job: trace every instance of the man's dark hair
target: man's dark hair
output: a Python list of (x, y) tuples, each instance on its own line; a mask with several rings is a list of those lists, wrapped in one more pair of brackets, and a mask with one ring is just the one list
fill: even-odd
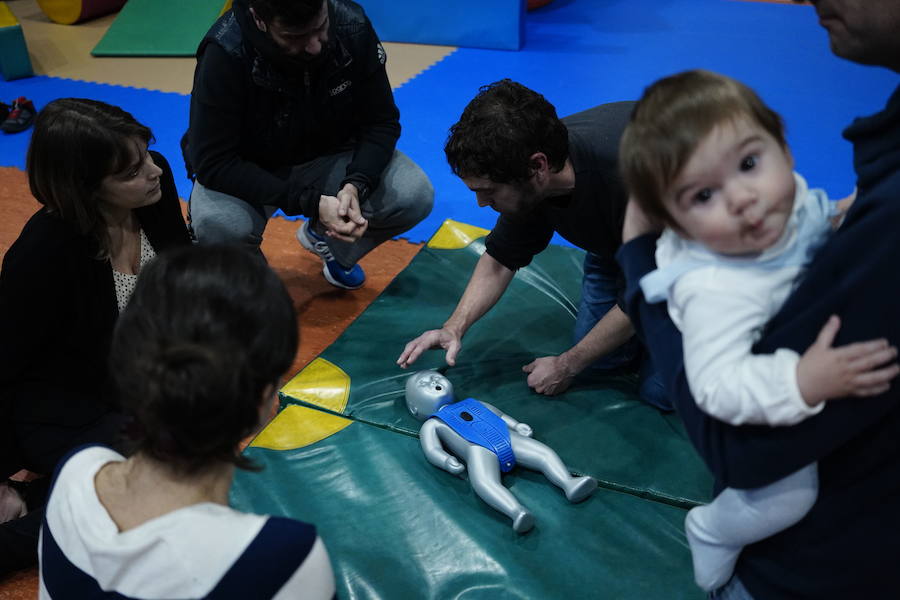
[(276, 17), (284, 25), (294, 27), (301, 27), (309, 24), (320, 12), (326, 0), (250, 0), (249, 5), (254, 10), (258, 17), (267, 23), (271, 23)]
[(453, 173), (461, 177), (484, 177), (496, 183), (521, 183), (531, 176), (529, 159), (535, 152), (542, 152), (547, 156), (550, 169), (556, 173), (562, 169), (568, 157), (568, 136), (566, 126), (558, 119), (555, 107), (540, 94), (510, 79), (504, 79), (482, 87), (465, 108), (458, 122), (451, 127), (444, 151)]
[(142, 270), (134, 292), (115, 329), (110, 354), (110, 371), (122, 408), (133, 420), (128, 433), (134, 449), (184, 475), (200, 472), (225, 461), (243, 468), (253, 468), (253, 464), (239, 453), (239, 442), (256, 431), (267, 386), (276, 385), (293, 361), (298, 341), (297, 323), (293, 304), (282, 282), (260, 256), (237, 246), (188, 246), (162, 253)]

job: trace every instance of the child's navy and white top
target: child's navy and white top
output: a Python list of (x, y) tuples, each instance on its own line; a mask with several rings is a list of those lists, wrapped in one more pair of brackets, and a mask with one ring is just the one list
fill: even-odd
[(110, 462), (121, 461), (125, 458), (104, 446), (91, 446), (77, 451), (60, 464), (47, 507), (39, 544), (41, 599), (139, 598), (144, 599), (207, 598), (274, 598), (280, 600), (303, 598), (325, 599), (334, 597), (335, 585), (327, 551), (314, 526), (295, 520), (242, 513), (216, 503), (203, 503), (181, 508), (121, 533), (98, 498), (93, 479), (102, 466)]
[(796, 189), (793, 209), (780, 240), (759, 255), (745, 258), (716, 254), (695, 241), (684, 239), (668, 228), (658, 240), (656, 254), (658, 269), (644, 276), (639, 283), (648, 302), (668, 301), (668, 314), (682, 333), (685, 371), (691, 391), (699, 408), (711, 416), (734, 425), (745, 424), (791, 425), (821, 411), (825, 403), (810, 408), (801, 397), (795, 376), (799, 354), (789, 349), (778, 349), (774, 354), (753, 354), (751, 349), (767, 323), (781, 307), (812, 254), (824, 240), (831, 228), (832, 206), (824, 192), (817, 189), (810, 190), (802, 177), (795, 173)]

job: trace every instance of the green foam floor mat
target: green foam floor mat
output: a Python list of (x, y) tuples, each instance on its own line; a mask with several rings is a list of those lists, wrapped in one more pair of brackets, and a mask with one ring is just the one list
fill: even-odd
[(439, 327), (452, 311), (484, 246), (478, 238), (453, 249), (425, 246), (388, 287), (320, 357), (344, 373), (350, 385), (346, 402), (335, 406), (324, 397), (320, 383), (284, 391), (294, 403), (328, 409), (361, 421), (415, 435), (420, 425), (406, 410), (403, 393), (406, 378), (417, 369), (438, 368), (453, 382), (457, 398), (471, 397), (487, 401), (533, 428), (536, 438), (552, 447), (573, 471), (592, 475), (611, 488), (649, 496), (684, 507), (708, 501), (713, 481), (692, 447), (677, 416), (662, 413), (638, 400), (636, 374), (582, 377), (564, 394), (550, 398), (529, 390), (521, 367), (536, 357), (559, 353), (570, 347), (581, 286), (583, 251), (551, 245), (526, 268), (519, 271), (499, 303), (468, 331), (455, 367), (447, 368), (441, 350), (428, 351), (406, 371), (393, 364), (406, 342), (428, 328)]
[[(231, 504), (241, 510), (292, 517), (315, 524), (329, 551), (337, 581), (337, 596), (344, 599), (547, 598), (586, 597), (604, 598), (699, 599), (704, 596), (692, 582), (690, 557), (683, 531), (684, 509), (600, 488), (580, 504), (572, 504), (540, 474), (521, 469), (503, 477), (504, 484), (535, 514), (536, 526), (525, 535), (516, 535), (505, 517), (487, 506), (474, 493), (466, 480), (436, 469), (425, 461), (415, 437), (356, 421), (347, 420), (332, 434), (312, 444), (289, 451), (250, 447), (245, 454), (264, 468), (260, 473), (239, 472), (232, 487)], [(316, 410), (295, 406), (289, 408), (299, 423)]]
[(128, 0), (104, 35), (91, 52), (92, 56), (194, 56), (200, 41), (221, 13), (226, 0)]
[[(661, 413), (637, 399), (634, 373), (581, 378), (565, 394), (550, 398), (531, 392), (520, 368), (535, 357), (559, 353), (569, 347), (581, 285), (583, 252), (553, 245), (517, 274), (503, 299), (469, 333), (455, 367), (446, 368), (442, 351), (429, 351), (407, 372), (394, 364), (405, 343), (427, 328), (439, 327), (454, 307), (483, 248), (483, 230), (448, 222), (384, 291), (336, 341), (280, 390), (281, 412), (245, 452), (265, 469), (259, 473), (241, 472), (235, 478), (231, 499), (237, 509), (292, 517), (316, 524), (329, 550), (341, 598), (553, 598), (573, 597), (671, 599), (704, 597), (693, 582), (690, 555), (682, 529), (687, 508), (708, 499), (712, 480), (691, 446), (676, 415)], [(586, 501), (575, 505), (539, 473), (519, 467), (503, 477), (503, 483), (534, 513), (536, 528), (523, 535), (515, 534), (508, 519), (475, 496), (464, 473), (460, 478), (429, 465), (418, 442), (419, 423), (406, 410), (403, 393), (406, 378), (417, 369), (438, 368), (453, 382), (457, 396), (486, 400), (533, 428), (535, 438), (551, 446), (574, 472), (597, 477), (601, 487)]]

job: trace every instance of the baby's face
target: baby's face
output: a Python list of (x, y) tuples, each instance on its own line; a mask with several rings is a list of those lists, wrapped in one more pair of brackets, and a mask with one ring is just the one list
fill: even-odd
[(718, 125), (702, 140), (663, 198), (665, 208), (680, 227), (682, 235), (701, 243), (715, 252), (731, 255), (756, 254), (772, 246), (780, 239), (793, 209), (795, 186), (792, 155), (765, 130), (748, 119), (742, 118)]

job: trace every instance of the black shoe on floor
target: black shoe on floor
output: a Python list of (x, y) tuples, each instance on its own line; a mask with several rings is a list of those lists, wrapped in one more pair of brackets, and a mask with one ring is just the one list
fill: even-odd
[(36, 111), (32, 101), (20, 96), (13, 103), (11, 109), (0, 127), (4, 132), (11, 133), (17, 133), (28, 129), (32, 124), (36, 115)]

